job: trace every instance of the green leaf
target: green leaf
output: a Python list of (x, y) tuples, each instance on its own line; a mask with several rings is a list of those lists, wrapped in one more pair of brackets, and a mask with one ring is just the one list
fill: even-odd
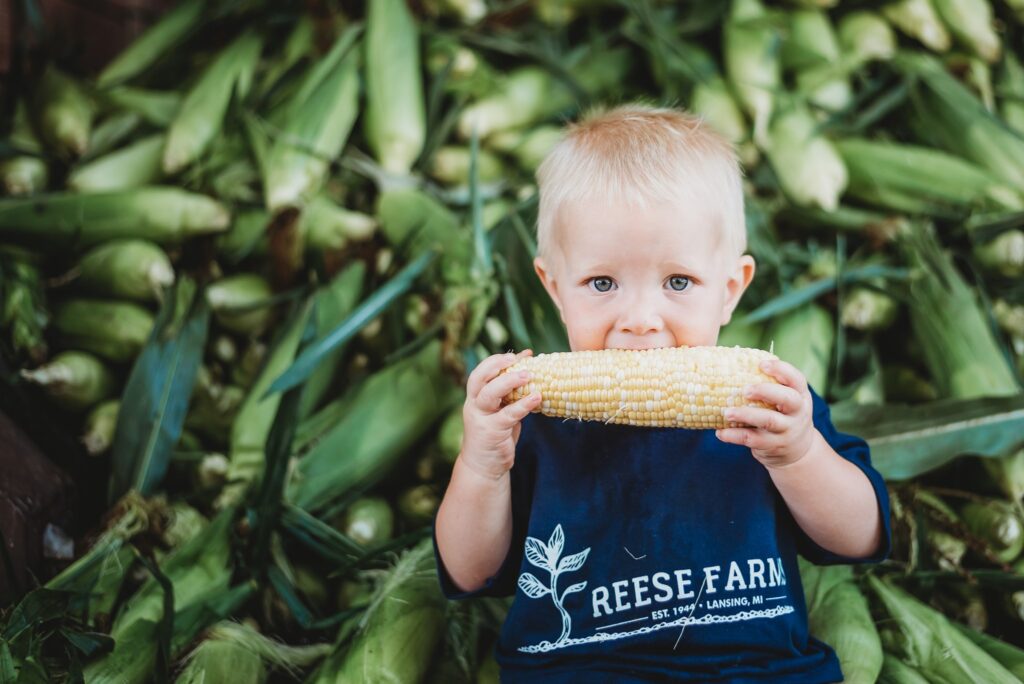
[(77, 595), (73, 592), (60, 591), (43, 588), (38, 588), (28, 593), (11, 612), (8, 616), (0, 637), (7, 641), (12, 641), (19, 637), (25, 630), (36, 628), (45, 622), (62, 618), (68, 610), (68, 605)]
[(69, 643), (87, 657), (91, 657), (101, 652), (108, 652), (112, 650), (114, 646), (114, 641), (109, 635), (93, 632), (86, 632), (65, 628), (61, 628), (60, 633)]
[(438, 256), (437, 250), (430, 249), (408, 264), (389, 282), (376, 290), (339, 325), (299, 355), (288, 369), (275, 379), (261, 399), (265, 398), (273, 393), (287, 390), (309, 378), (323, 359), (331, 354), (338, 347), (346, 342), (371, 321), (409, 290), (415, 280)]
[(971, 454), (994, 458), (1002, 456), (1021, 444), (1024, 433), (1024, 393), (1002, 397), (986, 397), (971, 399), (943, 399), (915, 405), (888, 404), (870, 406), (842, 403), (831, 407), (832, 421), (839, 431), (857, 435), (865, 439), (871, 450), (872, 465), (888, 480), (895, 481), (912, 478), (938, 467), (960, 455)]
[(205, 298), (188, 276), (180, 276), (159, 312), (150, 337), (134, 364), (125, 387), (114, 437), (109, 495), (108, 500), (111, 504), (133, 487), (144, 496), (151, 495), (164, 476), (174, 447), (178, 442), (203, 354), (208, 330), (209, 312)]

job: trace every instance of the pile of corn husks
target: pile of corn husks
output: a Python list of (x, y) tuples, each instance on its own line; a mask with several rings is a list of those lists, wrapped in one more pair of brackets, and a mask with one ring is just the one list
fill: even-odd
[(446, 602), (438, 591), (429, 528), (459, 448), (465, 373), (486, 354), (529, 347), (537, 353), (567, 349), (562, 323), (533, 271), (536, 166), (570, 120), (590, 105), (642, 99), (691, 108), (736, 143), (744, 160), (750, 251), (758, 262), (757, 277), (719, 343), (768, 348), (799, 367), (831, 406), (837, 428), (868, 438), (874, 463), (891, 484), (895, 549), (890, 560), (872, 567), (802, 567), (812, 633), (837, 649), (848, 682), (1024, 681), (1024, 394), (1024, 4), (1017, 0), (899, 0), (845, 8), (833, 1), (676, 3), (656, 0), (385, 0), (355, 1), (184, 0), (98, 74), (76, 73), (73, 61), (40, 65), (13, 95), (0, 164), (0, 342), (4, 358), (21, 370), (0, 391), (38, 392), (52, 400), (54, 423), (81, 436), (80, 459), (102, 473), (105, 517), (75, 535), (75, 562), (0, 612), (0, 681), (182, 681), (498, 681), (491, 652), (508, 602), (494, 599)]

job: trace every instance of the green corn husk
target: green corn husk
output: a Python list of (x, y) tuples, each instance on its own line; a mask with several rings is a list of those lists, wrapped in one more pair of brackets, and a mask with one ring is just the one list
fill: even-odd
[(930, 598), (930, 604), (949, 618), (951, 624), (963, 622), (973, 629), (983, 631), (988, 628), (989, 622), (988, 611), (979, 587), (965, 583), (960, 583), (942, 587), (942, 591), (936, 591)]
[(200, 366), (184, 425), (207, 439), (219, 448), (226, 446), (231, 427), (246, 396), (245, 390), (240, 387), (215, 382), (206, 366)]
[(773, 118), (766, 145), (769, 160), (782, 188), (794, 203), (801, 206), (816, 206), (831, 212), (836, 208), (848, 182), (848, 173), (843, 160), (831, 141), (817, 132), (817, 124), (807, 106), (793, 98)]
[(172, 174), (190, 165), (202, 155), (220, 131), (232, 95), (242, 100), (248, 92), (262, 48), (262, 39), (254, 32), (248, 30), (222, 51), (203, 72), (196, 83), (186, 95), (168, 131), (162, 159), (162, 168), (165, 173)]
[(49, 180), (48, 168), (45, 162), (38, 157), (21, 155), (0, 161), (0, 183), (5, 194), (15, 196), (36, 194), (45, 190)]
[(33, 94), (32, 108), (37, 130), (54, 153), (65, 160), (80, 156), (86, 152), (96, 107), (77, 82), (56, 68), (51, 66), (43, 72)]
[(840, 56), (839, 41), (828, 14), (820, 9), (798, 9), (787, 12), (789, 31), (782, 45), (781, 56), (783, 67), (790, 70), (801, 70), (806, 68), (836, 62)]
[(130, 362), (137, 356), (146, 342), (154, 324), (154, 314), (139, 306), (130, 302), (84, 298), (79, 298), (63, 302), (54, 308), (53, 326), (66, 346), (85, 350), (115, 362)]
[(366, 109), (364, 116), (364, 135), (377, 160), (386, 171), (397, 174), (408, 174), (423, 149), (426, 138), (425, 100), (421, 73), (419, 29), (404, 0), (369, 0), (366, 17), (365, 59)]
[(397, 502), (398, 511), (406, 523), (411, 526), (417, 526), (428, 525), (434, 518), (440, 503), (440, 499), (433, 484), (420, 484), (406, 489), (400, 493)]
[(1012, 229), (1002, 233), (995, 238), (985, 243), (975, 243), (972, 252), (979, 265), (991, 272), (998, 273), (1009, 278), (1017, 278), (1024, 275), (1024, 230)]
[(1024, 650), (990, 635), (952, 621), (952, 623), (957, 629), (1001, 664), (1020, 680), (1024, 682)]
[(773, 115), (775, 93), (782, 88), (780, 52), (781, 38), (759, 0), (733, 0), (729, 16), (723, 27), (723, 44), (725, 73), (732, 86), (742, 107), (753, 120), (753, 140), (763, 148), (768, 142), (768, 128)]
[(941, 20), (932, 0), (898, 0), (882, 7), (882, 15), (904, 33), (909, 36), (918, 40), (932, 51), (940, 53), (948, 51), (952, 44), (952, 39), (946, 26)]
[(348, 649), (341, 658), (329, 657), (315, 676), (308, 681), (317, 683), (330, 682), (337, 684), (372, 681), (417, 682), (425, 678), (431, 657), (444, 632), (446, 603), (438, 585), (431, 540), (425, 539), (404, 553), (377, 589), (358, 624), (358, 630)]
[(206, 289), (206, 298), (217, 321), (222, 327), (233, 332), (254, 336), (262, 334), (268, 327), (273, 317), (273, 308), (265, 304), (273, 294), (272, 287), (266, 279), (256, 273), (236, 273), (211, 283)]
[(134, 136), (143, 124), (143, 117), (136, 112), (123, 110), (113, 105), (114, 111), (108, 114), (94, 126), (90, 138), (87, 154), (80, 159), (78, 163), (83, 164), (116, 150)]
[(993, 63), (999, 60), (1002, 50), (1001, 40), (993, 27), (993, 14), (991, 5), (985, 0), (933, 0), (935, 9), (958, 42), (989, 63)]
[[(469, 179), (470, 157), (470, 148), (462, 145), (445, 145), (436, 150), (429, 169), (429, 174), (434, 178), (444, 184), (451, 185), (468, 185)], [(501, 180), (507, 173), (504, 164), (500, 158), (486, 150), (481, 149), (477, 158), (479, 179), (480, 183), (493, 183)]]
[(26, 198), (0, 200), (0, 238), (26, 242), (43, 248), (64, 250), (87, 247), (116, 238), (143, 238), (162, 244), (177, 244), (194, 235), (217, 232), (227, 229), (230, 224), (230, 214), (227, 207), (206, 196), (171, 187), (152, 186), (130, 190), (95, 193), (55, 193)]
[[(318, 339), (328, 334), (348, 317), (362, 298), (364, 281), (366, 277), (366, 267), (363, 261), (355, 261), (336, 275), (328, 285), (318, 292), (315, 313)], [(299, 420), (309, 417), (323, 402), (330, 392), (332, 383), (340, 368), (347, 350), (347, 345), (341, 345), (319, 362), (317, 370), (305, 383), (298, 412)]]
[(497, 133), (488, 138), (488, 147), (497, 151), (512, 156), (523, 171), (533, 173), (543, 160), (563, 137), (564, 133), (559, 127), (550, 125), (543, 125), (524, 131), (505, 131)]
[(766, 325), (760, 322), (752, 323), (745, 321), (745, 315), (740, 312), (734, 312), (730, 321), (720, 329), (717, 345), (729, 347), (736, 346), (761, 349), (766, 348), (764, 340)]
[(361, 63), (361, 51), (355, 43), (356, 29), (350, 29), (341, 35), (326, 55), (310, 67), (295, 93), (283, 107), (280, 121), (274, 120), (281, 132), (268, 149), (262, 164), (265, 205), (269, 211), (276, 212), (286, 207), (301, 206), (318, 192), (327, 177), (331, 160), (339, 156), (350, 134), (359, 110), (359, 67)]
[(922, 603), (903, 590), (869, 574), (866, 580), (873, 593), (884, 606), (893, 627), (891, 640), (886, 640), (886, 650), (925, 676), (929, 682), (952, 683), (970, 681), (982, 681), (994, 684), (1010, 684), (1018, 680), (998, 662), (957, 630), (941, 613)]
[(50, 321), (50, 315), (45, 299), (45, 291), (39, 266), (32, 259), (15, 256), (9, 259), (0, 254), (0, 327), (6, 330), (5, 335), (9, 335), (10, 344), (17, 352), (23, 354), (36, 363), (40, 363), (47, 358), (48, 348), (44, 332)]
[(936, 555), (936, 563), (940, 570), (953, 571), (962, 567), (962, 561), (967, 549), (967, 544), (963, 539), (929, 527), (926, 532), (926, 538)]
[(331, 651), (331, 644), (316, 644), (298, 647), (287, 645), (263, 635), (247, 624), (228, 621), (223, 621), (214, 625), (206, 632), (204, 640), (187, 656), (185, 668), (176, 680), (176, 684), (194, 684), (220, 682), (263, 682), (271, 670), (279, 668), (293, 677), (298, 676), (300, 668), (308, 667)]
[(712, 78), (695, 85), (691, 98), (690, 105), (692, 109), (710, 123), (715, 130), (735, 144), (746, 140), (749, 134), (748, 127), (738, 103), (730, 91), (727, 83), (721, 76), (716, 75)]
[(986, 543), (1000, 561), (1008, 563), (1016, 559), (1024, 548), (1024, 523), (1017, 509), (1011, 503), (1001, 500), (991, 499), (983, 502), (972, 501), (964, 505), (960, 512), (960, 517), (971, 532)]
[(228, 477), (229, 482), (216, 501), (217, 507), (227, 507), (240, 502), (249, 484), (262, 475), (268, 438), (283, 395), (279, 392), (264, 396), (273, 381), (292, 364), (307, 324), (313, 299), (304, 302), (276, 337), (272, 350), (262, 365), (256, 378), (233, 422), (230, 433), (230, 467)]
[(120, 399), (110, 399), (95, 406), (87, 416), (84, 425), (84, 430), (81, 440), (87, 452), (93, 456), (98, 456), (108, 451), (113, 442), (120, 403)]
[[(220, 514), (197, 535), (160, 562), (160, 570), (172, 584), (175, 610), (174, 642), (190, 641), (189, 633), (202, 628), (204, 620), (215, 618), (215, 614), (204, 612), (194, 615), (188, 623), (179, 618), (183, 612), (227, 592), (231, 576), (231, 552), (230, 533), (235, 511), (227, 510)], [(95, 684), (142, 684), (150, 680), (156, 662), (157, 650), (157, 628), (164, 611), (164, 593), (159, 583), (150, 576), (122, 608), (115, 619), (110, 634), (116, 642), (113, 651), (89, 663), (84, 670), (85, 681)]]
[(319, 250), (340, 250), (351, 241), (362, 241), (370, 239), (378, 227), (378, 221), (373, 217), (363, 213), (346, 209), (336, 204), (323, 195), (318, 195), (304, 208), (299, 224), (299, 232), (305, 236), (304, 241), (308, 249)]
[(862, 10), (848, 13), (839, 20), (838, 35), (842, 53), (861, 63), (874, 60), (885, 61), (889, 59), (895, 54), (897, 47), (896, 37), (889, 23), (875, 12)]
[(123, 239), (106, 242), (93, 248), (81, 257), (76, 267), (78, 274), (76, 284), (95, 294), (141, 301), (162, 301), (164, 290), (174, 283), (175, 274), (168, 256), (158, 245), (145, 240)]
[(983, 464), (997, 486), (1013, 502), (1021, 502), (1024, 498), (1024, 449), (1019, 449), (1001, 459), (982, 459)]
[(836, 146), (849, 172), (849, 193), (853, 196), (881, 207), (910, 213), (952, 216), (974, 208), (1016, 210), (1024, 209), (1024, 196), (983, 168), (952, 155), (927, 147), (855, 138), (837, 141)]
[[(481, 141), (499, 131), (529, 128), (575, 105), (578, 99), (566, 83), (541, 67), (527, 66), (514, 69), (500, 76), (493, 93), (474, 102), (463, 109), (458, 119), (457, 130), (460, 140), (470, 140), (474, 127)], [(592, 95), (602, 95), (622, 82), (631, 67), (632, 53), (624, 47), (608, 48), (594, 45), (576, 49), (569, 58), (566, 68), (584, 91)]]
[(844, 326), (857, 330), (868, 332), (878, 331), (887, 328), (895, 321), (899, 308), (899, 303), (892, 296), (878, 290), (861, 286), (853, 286), (843, 299), (840, 312), (840, 323)]
[(68, 188), (83, 192), (94, 192), (123, 190), (157, 183), (163, 179), (161, 159), (166, 137), (162, 134), (156, 134), (140, 139), (132, 144), (93, 160), (74, 169), (66, 180)]
[(779, 358), (792, 364), (804, 374), (808, 382), (820, 396), (826, 396), (828, 390), (829, 370), (834, 338), (834, 327), (831, 314), (821, 305), (813, 303), (789, 311), (773, 319), (765, 334), (765, 340), (773, 345), (774, 352)]
[(89, 353), (69, 350), (58, 353), (45, 365), (32, 370), (22, 369), (20, 374), (23, 379), (42, 386), (50, 398), (56, 403), (71, 411), (82, 411), (115, 394), (117, 384), (113, 373), (101, 360)]
[[(452, 404), (458, 394), (450, 379), (441, 372), (441, 350), (439, 341), (432, 341), (415, 354), (376, 372), (354, 389), (348, 410), (341, 418), (298, 463), (288, 484), (288, 500), (307, 510), (317, 509), (345, 496), (350, 490), (371, 486), (383, 477), (415, 441), (421, 437)], [(338, 460), (337, 453), (346, 453), (346, 459)], [(419, 397), (416, 402), (408, 402), (409, 396)]]
[(457, 217), (444, 205), (423, 192), (411, 189), (386, 191), (378, 195), (376, 213), (379, 218), (381, 231), (390, 245), (399, 246), (407, 245), (408, 254), (415, 256), (436, 245), (442, 250), (442, 272), (446, 285), (461, 285), (470, 281), (469, 266), (473, 249), (471, 233), (460, 228)]
[(386, 499), (374, 496), (363, 496), (351, 503), (336, 522), (335, 527), (344, 534), (358, 543), (367, 546), (374, 546), (391, 538), (394, 530), (394, 512)]
[(921, 345), (923, 359), (942, 396), (964, 398), (1017, 394), (1021, 388), (1015, 372), (1003, 353), (978, 302), (976, 292), (957, 271), (947, 251), (943, 249), (936, 238), (934, 228), (928, 224), (913, 225), (899, 234), (901, 247), (913, 271), (908, 290), (910, 318), (915, 340)]
[(975, 162), (1015, 188), (1024, 187), (1024, 138), (1008, 127), (993, 114), (962, 84), (945, 70), (941, 62), (927, 54), (902, 52), (890, 62), (910, 80), (910, 107), (908, 121), (915, 134), (924, 141)]
[(165, 128), (171, 125), (181, 107), (183, 96), (178, 92), (159, 91), (123, 86), (102, 93), (104, 98), (113, 107), (133, 113), (140, 117), (147, 123), (160, 128)]
[(928, 679), (922, 674), (902, 661), (898, 657), (886, 652), (884, 655), (883, 666), (878, 680), (878, 684), (930, 684)]
[(1000, 95), (1000, 111), (1002, 120), (1020, 135), (1024, 135), (1024, 67), (1021, 63), (1021, 59), (1011, 50), (1006, 50), (997, 79), (997, 88)]
[(203, 11), (208, 4), (203, 0), (184, 0), (151, 26), (107, 65), (97, 78), (97, 84), (102, 88), (107, 88), (130, 79), (144, 71), (179, 43), (190, 32), (199, 26), (203, 18)]
[(853, 579), (851, 566), (815, 566), (800, 557), (800, 575), (806, 600), (810, 633), (833, 648), (839, 659), (845, 682), (852, 684), (874, 684), (882, 667), (883, 652), (881, 643), (865, 597)]
[(915, 369), (902, 365), (893, 364), (884, 366), (882, 373), (887, 400), (897, 402), (917, 403), (935, 400), (940, 397), (939, 391), (933, 383), (923, 377)]
[(439, 429), (437, 442), (442, 456), (447, 463), (453, 465), (460, 452), (464, 431), (463, 406), (460, 404), (450, 410), (442, 422)]

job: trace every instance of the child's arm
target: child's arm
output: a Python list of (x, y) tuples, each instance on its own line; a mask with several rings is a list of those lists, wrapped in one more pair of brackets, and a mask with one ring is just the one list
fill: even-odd
[(514, 389), (530, 381), (527, 376), (498, 373), (532, 351), (525, 350), (519, 354), (493, 355), (481, 362), (470, 375), (467, 382), (467, 397), (463, 412), (464, 430), (461, 450), (435, 520), (435, 532), (438, 553), (453, 583), (462, 591), (473, 591), (483, 586), (488, 578), (496, 574), (510, 549), (512, 533), (511, 482), (509, 472), (513, 465), (522, 420), (541, 402), (537, 392), (505, 407), (501, 406), (502, 399)]
[(751, 428), (731, 428), (715, 432), (724, 441), (749, 446), (754, 457), (765, 466), (797, 523), (815, 543), (834, 554), (855, 558), (868, 558), (878, 551), (884, 531), (878, 499), (871, 482), (861, 469), (835, 451), (815, 427), (813, 421), (813, 400), (804, 375), (791, 364), (780, 360), (763, 362), (762, 369), (780, 383), (763, 383), (747, 388), (746, 398), (762, 400), (776, 408), (734, 407), (726, 411), (726, 419), (755, 426)]

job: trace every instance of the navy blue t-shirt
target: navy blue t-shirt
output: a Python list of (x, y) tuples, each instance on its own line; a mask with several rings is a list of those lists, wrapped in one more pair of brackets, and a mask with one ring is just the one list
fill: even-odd
[(510, 551), (496, 575), (477, 591), (461, 592), (452, 582), (433, 543), (442, 592), (451, 600), (482, 596), (514, 596), (495, 651), (503, 682), (637, 682), (666, 681), (810, 683), (842, 681), (838, 658), (829, 646), (810, 636), (796, 553), (817, 564), (879, 562), (890, 552), (889, 501), (883, 478), (870, 464), (869, 448), (862, 438), (838, 432), (831, 423), (829, 407), (813, 390), (814, 424), (834, 450), (860, 468), (872, 482), (885, 528), (882, 545), (871, 558), (845, 558), (821, 548), (799, 528), (766, 471), (746, 447), (719, 441), (712, 430), (638, 427), (528, 415), (523, 421), (511, 477), (513, 536)]

